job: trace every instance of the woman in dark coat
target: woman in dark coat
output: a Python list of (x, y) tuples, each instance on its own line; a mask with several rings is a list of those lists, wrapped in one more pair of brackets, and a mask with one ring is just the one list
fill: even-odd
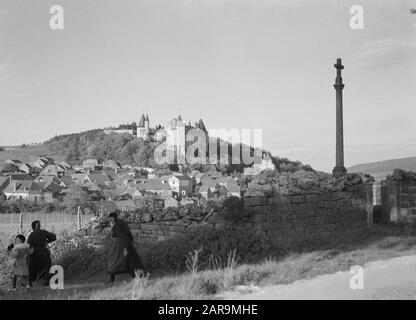
[(35, 281), (39, 280), (43, 280), (45, 285), (49, 285), (50, 274), (49, 272), (52, 265), (50, 254), (47, 245), (52, 242), (56, 240), (56, 235), (45, 230), (41, 230), (41, 226), (40, 221), (37, 220), (32, 222), (32, 228), (33, 230), (28, 237), (27, 242), (33, 250), (33, 254), (29, 255), (29, 283), (31, 284)]
[(108, 262), (107, 270), (110, 275), (109, 283), (114, 283), (116, 274), (122, 274), (126, 273), (130, 274), (133, 279), (137, 270), (144, 270), (140, 257), (134, 247), (134, 241), (133, 236), (127, 224), (123, 221), (118, 219), (116, 211), (109, 214), (110, 225), (112, 226), (111, 233), (112, 244), (111, 253)]

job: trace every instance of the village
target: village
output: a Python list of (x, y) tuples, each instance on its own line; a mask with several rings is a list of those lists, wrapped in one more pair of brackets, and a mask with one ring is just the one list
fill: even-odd
[[(64, 161), (56, 162), (50, 157), (37, 157), (32, 163), (25, 163), (17, 159), (10, 159), (6, 160), (0, 174), (0, 197), (4, 203), (29, 203), (53, 205), (60, 207), (76, 200), (81, 210), (85, 210), (102, 215), (116, 209), (122, 211), (135, 211), (140, 205), (140, 199), (150, 197), (162, 204), (164, 208), (183, 206), (190, 204), (200, 205), (208, 201), (220, 201), (232, 196), (240, 198), (245, 191), (239, 183), (238, 178), (217, 172), (209, 172), (205, 173), (198, 170), (190, 170), (179, 165), (177, 171), (166, 169), (156, 169), (149, 167), (136, 167), (120, 164), (113, 160), (101, 161), (97, 159), (85, 159), (80, 166), (74, 166)], [(245, 174), (252, 176), (266, 170), (274, 170), (274, 165), (270, 158), (264, 157), (262, 164), (255, 164), (245, 169)], [(1, 211), (14, 211), (9, 206)]]

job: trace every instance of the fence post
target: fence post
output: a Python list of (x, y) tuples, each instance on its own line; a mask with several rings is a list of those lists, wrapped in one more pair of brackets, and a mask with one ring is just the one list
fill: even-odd
[(81, 225), (80, 210), (80, 206), (78, 206), (77, 217), (77, 225), (79, 231), (81, 229)]
[(22, 234), (23, 232), (23, 213), (21, 210), (19, 220), (19, 233)]

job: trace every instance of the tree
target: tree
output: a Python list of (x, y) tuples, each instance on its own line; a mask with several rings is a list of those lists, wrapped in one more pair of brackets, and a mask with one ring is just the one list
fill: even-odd
[(69, 163), (74, 163), (79, 161), (80, 159), (80, 153), (78, 148), (78, 144), (75, 142), (69, 146), (67, 152), (65, 156), (65, 161), (67, 161)]
[(65, 199), (65, 207), (71, 211), (76, 211), (78, 207), (78, 205), (83, 212), (86, 207), (92, 206), (91, 205), (90, 200), (87, 191), (85, 191), (82, 187), (78, 186), (76, 186), (73, 190), (73, 192), (68, 195)]
[(153, 150), (151, 146), (149, 144), (143, 143), (137, 150), (137, 151), (133, 156), (134, 160), (134, 164), (135, 164), (142, 167), (146, 167), (150, 165), (151, 165), (153, 158)]

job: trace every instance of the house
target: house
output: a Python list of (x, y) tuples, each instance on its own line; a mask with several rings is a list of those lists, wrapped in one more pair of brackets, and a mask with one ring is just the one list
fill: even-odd
[(18, 165), (18, 168), (20, 172), (28, 174), (32, 174), (33, 172), (32, 166), (29, 166), (31, 165), (24, 163), (22, 163)]
[(15, 200), (19, 199), (24, 200), (28, 200), (29, 192), (29, 191), (31, 187), (32, 181), (14, 181), (8, 185), (4, 191), (3, 191), (8, 200)]
[(96, 201), (101, 200), (105, 198), (103, 192), (102, 188), (99, 186), (94, 182), (87, 181), (82, 184), (82, 190), (83, 188), (86, 192), (87, 190), (88, 196), (92, 199), (90, 200)]
[(113, 160), (108, 160), (103, 163), (103, 167), (104, 169), (106, 168), (110, 168), (115, 170), (116, 171), (121, 168), (121, 165), (115, 161)]
[(69, 188), (75, 186), (75, 182), (72, 178), (71, 176), (63, 176), (61, 179), (60, 186), (63, 188)]
[(85, 169), (89, 169), (98, 170), (102, 168), (102, 164), (96, 159), (86, 159), (88, 160), (84, 160), (82, 166)]
[(48, 165), (53, 163), (53, 159), (45, 157), (42, 157), (38, 158), (34, 161), (31, 164), (32, 167), (36, 167), (42, 169), (43, 169)]
[(73, 175), (74, 174), (84, 173), (79, 171), (78, 171), (74, 169), (66, 169), (65, 174), (64, 172), (64, 176), (69, 176), (69, 177)]
[(175, 192), (179, 194), (184, 195), (192, 194), (193, 190), (193, 185), (192, 180), (189, 176), (185, 175), (172, 175), (168, 180), (168, 182), (173, 192)]
[(143, 196), (143, 193), (139, 191), (136, 187), (128, 186), (124, 186), (117, 191), (117, 200), (137, 199)]
[(81, 187), (86, 190), (91, 191), (102, 191), (102, 189), (97, 183), (89, 181), (85, 181), (82, 185)]
[(82, 185), (84, 182), (89, 181), (91, 182), (87, 173), (76, 173), (72, 175), (71, 176), (76, 185)]
[(58, 165), (66, 170), (71, 169), (72, 169), (72, 165), (71, 165), (64, 161), (62, 161), (58, 163)]
[(164, 202), (164, 206), (165, 208), (178, 207), (178, 202), (176, 198), (175, 200), (175, 198), (171, 196), (171, 197), (166, 198)]
[(147, 192), (159, 195), (165, 198), (172, 196), (172, 190), (169, 184), (168, 183), (164, 183), (158, 179), (150, 179), (145, 182), (145, 183), (138, 185), (138, 189), (147, 191)]
[(6, 175), (10, 177), (11, 181), (33, 181), (34, 179), (31, 175), (24, 173), (7, 173)]
[(39, 176), (35, 179), (35, 183), (36, 182), (40, 184), (44, 184), (55, 183), (59, 185), (61, 181), (57, 176), (52, 175), (50, 176)]
[(57, 164), (49, 164), (41, 171), (40, 175), (43, 176), (51, 175), (58, 176), (63, 176), (66, 170), (65, 168)]
[(55, 199), (58, 198), (59, 195), (62, 189), (62, 188), (59, 183), (57, 183), (54, 181), (45, 181), (47, 182), (42, 182), (38, 183), (39, 185), (42, 189), (45, 194), (48, 193), (50, 193), (51, 198)]
[(38, 176), (41, 173), (42, 169), (43, 168), (36, 167), (32, 165), (30, 165), (31, 167), (31, 172), (30, 174), (34, 176)]
[(90, 181), (95, 183), (101, 187), (107, 186), (107, 188), (110, 184), (112, 180), (109, 175), (108, 175), (104, 173), (90, 173), (89, 175), (88, 173), (89, 181)]
[(17, 159), (8, 159), (4, 162), (8, 164), (12, 164), (18, 166), (23, 163), (21, 162), (23, 161), (21, 161)]
[(36, 182), (32, 181), (12, 181), (6, 188), (4, 191), (5, 196), (10, 200), (17, 200), (40, 201), (44, 201), (44, 196), (41, 188)]

